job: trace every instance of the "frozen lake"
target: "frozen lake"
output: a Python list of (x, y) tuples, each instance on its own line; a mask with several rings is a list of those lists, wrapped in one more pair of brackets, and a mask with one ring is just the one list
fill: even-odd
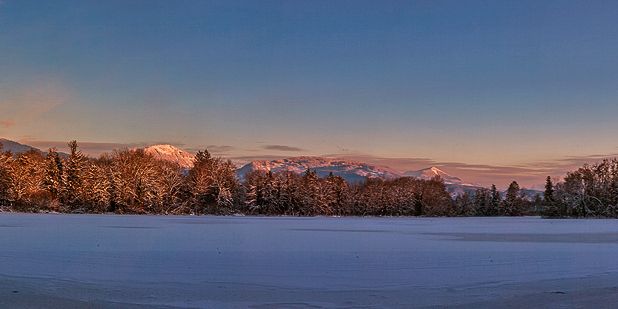
[(201, 308), (370, 308), (451, 307), (584, 307), (609, 308), (618, 303), (618, 220), (545, 220), (537, 218), (297, 218), (130, 216), (0, 214), (0, 307), (61, 308), (105, 307), (148, 308), (196, 307)]

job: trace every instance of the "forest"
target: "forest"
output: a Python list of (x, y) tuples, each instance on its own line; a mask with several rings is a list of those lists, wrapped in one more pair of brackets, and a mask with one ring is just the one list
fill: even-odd
[(352, 184), (337, 176), (319, 177), (311, 169), (300, 175), (291, 172), (273, 173), (259, 170), (251, 172), (241, 182), (236, 176), (236, 167), (228, 160), (211, 156), (207, 149), (196, 154), (194, 166), (187, 170), (174, 163), (157, 159), (141, 150), (120, 150), (94, 158), (87, 157), (79, 149), (76, 141), (69, 142), (70, 154), (62, 157), (54, 148), (45, 153), (33, 150), (26, 153), (14, 154), (0, 150), (0, 211), (81, 213), (231, 215), (236, 214), (255, 215), (322, 216), (507, 216), (540, 215), (548, 217), (618, 217), (618, 159), (606, 160), (597, 164), (584, 166), (567, 174), (563, 181), (554, 184), (551, 178), (547, 177), (544, 195), (529, 200), (514, 180), (503, 194), (494, 185), (452, 198), (441, 179), (423, 180), (406, 177), (391, 180), (367, 179), (363, 182)]

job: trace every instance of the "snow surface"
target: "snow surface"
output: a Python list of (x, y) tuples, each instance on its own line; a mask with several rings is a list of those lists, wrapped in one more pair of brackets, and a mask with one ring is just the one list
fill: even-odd
[(143, 307), (262, 308), (340, 308), (344, 307), (403, 308), (443, 305), (451, 307), (586, 307), (607, 308), (618, 301), (618, 220), (545, 220), (537, 218), (388, 218), (200, 217), (0, 214), (0, 307), (80, 308), (86, 306), (139, 308)]

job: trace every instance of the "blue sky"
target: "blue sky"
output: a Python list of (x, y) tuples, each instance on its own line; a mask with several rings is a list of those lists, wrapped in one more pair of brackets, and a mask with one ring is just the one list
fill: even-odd
[(145, 144), (165, 141), (193, 149), (211, 146), (230, 158), (330, 154), (380, 159), (390, 158), (409, 159), (419, 165), (431, 162), (462, 172), (455, 164), (538, 167), (544, 162), (617, 153), (618, 111), (618, 2), (612, 1), (57, 1), (2, 0), (0, 9), (0, 136), (45, 145), (74, 138), (87, 143)]

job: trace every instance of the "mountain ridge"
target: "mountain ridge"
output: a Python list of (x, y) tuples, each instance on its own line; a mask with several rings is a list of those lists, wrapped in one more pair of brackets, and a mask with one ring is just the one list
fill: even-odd
[[(272, 160), (257, 160), (246, 163), (236, 170), (237, 177), (242, 181), (246, 174), (254, 170), (262, 170), (276, 172), (282, 172), (287, 171), (301, 174), (310, 169), (314, 171), (321, 177), (325, 177), (332, 173), (343, 178), (350, 183), (359, 183), (368, 178), (391, 179), (402, 177), (411, 177), (426, 180), (430, 180), (439, 177), (444, 181), (447, 190), (453, 197), (466, 193), (474, 194), (479, 189), (484, 187), (480, 185), (465, 182), (460, 178), (447, 173), (436, 166), (432, 166), (417, 170), (401, 172), (388, 167), (359, 161), (331, 157), (309, 156), (297, 156), (288, 158)], [(195, 159), (194, 155), (178, 147), (168, 144), (158, 144), (136, 149), (141, 149), (158, 159), (175, 162), (185, 169), (190, 169), (193, 165)], [(32, 150), (45, 154), (46, 152), (34, 147), (9, 140), (4, 138), (0, 138), (0, 144), (4, 145), (4, 151), (10, 151), (16, 154)], [(523, 188), (526, 195), (532, 197), (541, 191)], [(61, 156), (69, 156), (62, 152)]]

